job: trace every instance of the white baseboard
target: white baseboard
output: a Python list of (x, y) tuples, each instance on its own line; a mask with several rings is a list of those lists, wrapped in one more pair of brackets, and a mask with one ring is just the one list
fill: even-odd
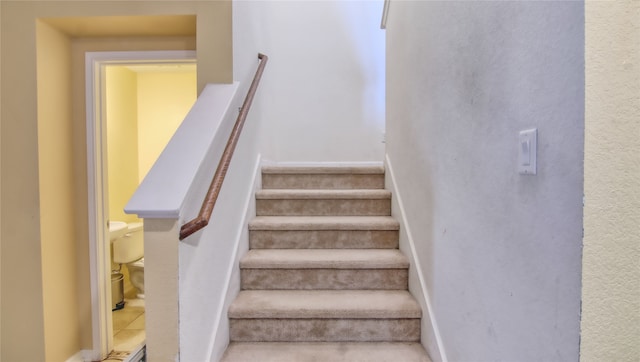
[(123, 361), (124, 362), (138, 362), (142, 361), (145, 356), (145, 350), (146, 342), (142, 342), (142, 343), (135, 347), (131, 352)]
[[(98, 361), (102, 360), (98, 352), (93, 350), (80, 350), (75, 354), (67, 359), (65, 362), (87, 362)], [(141, 360), (144, 355), (144, 350), (145, 344), (143, 341), (141, 344), (134, 348), (132, 352), (127, 357), (123, 362), (137, 362)]]
[(247, 230), (247, 226), (250, 218), (256, 215), (249, 215), (250, 207), (252, 200), (254, 200), (256, 190), (259, 186), (258, 184), (261, 180), (260, 174), (261, 166), (261, 154), (258, 154), (254, 166), (251, 182), (252, 187), (247, 190), (243, 207), (244, 215), (242, 222), (239, 223), (234, 240), (235, 247), (232, 255), (230, 259), (232, 261), (230, 264), (226, 274), (226, 281), (223, 289), (221, 293), (220, 307), (217, 311), (213, 330), (216, 334), (212, 339), (208, 349), (210, 354), (208, 360), (209, 360), (217, 354), (214, 350), (218, 331), (221, 320), (227, 316), (225, 306), (229, 304), (230, 300), (227, 300), (230, 284), (234, 271), (238, 266), (236, 260), (243, 233)]
[(92, 350), (80, 350), (66, 360), (65, 362), (89, 362), (98, 360), (102, 360), (101, 359), (98, 353)]
[(271, 166), (294, 167), (382, 167), (385, 163), (378, 161), (351, 161), (329, 162), (285, 162), (266, 160), (262, 160), (262, 166)]
[(84, 359), (85, 355), (87, 351), (83, 350), (81, 350), (79, 351), (67, 359), (65, 362), (84, 362), (88, 360)]
[[(393, 216), (399, 219), (401, 231), (400, 236), (402, 239), (405, 233), (409, 250), (402, 250), (409, 257), (412, 268), (410, 268), (410, 278), (417, 278), (419, 285), (411, 285), (410, 291), (417, 298), (423, 309), (426, 309), (430, 322), (431, 329), (436, 343), (437, 351), (427, 350), (431, 355), (431, 360), (448, 362), (442, 340), (436, 320), (435, 314), (432, 307), (428, 289), (424, 278), (423, 269), (418, 259), (415, 244), (409, 224), (407, 219), (401, 194), (398, 189), (391, 161), (388, 155), (385, 155), (385, 172), (388, 176), (388, 182), (386, 182), (386, 188), (391, 190), (393, 195), (392, 200), (393, 205), (392, 210), (397, 210), (397, 214)], [(436, 352), (440, 358), (433, 356)], [(403, 244), (401, 239), (401, 246)]]

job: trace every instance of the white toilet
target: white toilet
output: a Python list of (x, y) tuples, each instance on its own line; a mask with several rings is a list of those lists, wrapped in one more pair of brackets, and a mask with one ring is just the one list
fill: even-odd
[(127, 232), (113, 241), (113, 262), (120, 264), (126, 264), (129, 271), (131, 284), (139, 290), (138, 298), (144, 298), (144, 252), (143, 223), (141, 222), (127, 224)]

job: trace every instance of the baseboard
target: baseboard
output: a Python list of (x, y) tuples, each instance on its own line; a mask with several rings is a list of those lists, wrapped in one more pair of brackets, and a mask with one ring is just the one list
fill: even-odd
[[(226, 317), (226, 308), (231, 302), (228, 297), (230, 283), (232, 279), (234, 271), (238, 266), (236, 260), (238, 256), (238, 252), (243, 233), (247, 230), (249, 219), (255, 216), (255, 212), (250, 216), (251, 206), (252, 199), (254, 201), (255, 193), (261, 180), (260, 175), (261, 165), (261, 154), (257, 155), (251, 180), (251, 185), (245, 198), (243, 209), (245, 214), (241, 223), (240, 221), (234, 240), (235, 246), (229, 267), (226, 274), (225, 284), (221, 294), (220, 306), (217, 312), (217, 316), (215, 320), (213, 330), (216, 333), (211, 340), (209, 347), (209, 357), (207, 360), (211, 361), (213, 357), (218, 358), (220, 353), (216, 353), (215, 349), (221, 320)], [(228, 337), (224, 345), (228, 344)]]
[(81, 350), (77, 352), (66, 360), (65, 362), (86, 362), (97, 361), (101, 360), (100, 353), (96, 351), (87, 349), (83, 350)]
[(142, 343), (135, 347), (131, 352), (123, 361), (124, 362), (140, 362), (145, 360), (145, 353), (146, 347), (145, 342), (142, 342)]
[[(410, 292), (417, 298), (423, 309), (426, 309), (435, 342), (436, 351), (431, 348), (427, 348), (431, 358), (434, 362), (437, 361), (447, 362), (447, 358), (433, 309), (431, 305), (428, 288), (425, 281), (422, 267), (417, 256), (415, 245), (410, 226), (407, 220), (401, 193), (398, 189), (391, 161), (388, 155), (385, 155), (385, 160), (386, 188), (392, 190), (392, 214), (400, 223), (400, 244), (403, 252), (409, 257), (411, 266), (409, 273), (410, 279), (416, 280), (417, 278), (418, 283), (410, 283)], [(405, 243), (409, 248), (402, 248)], [(426, 343), (423, 339), (422, 343), (427, 347)], [(434, 343), (428, 343), (430, 346)]]
[(88, 361), (85, 359), (84, 358), (86, 354), (92, 352), (90, 351), (84, 350), (80, 350), (66, 360), (65, 362), (83, 362)]
[(382, 167), (385, 163), (378, 161), (351, 161), (329, 162), (284, 162), (268, 160), (262, 160), (262, 166), (270, 166), (293, 167)]

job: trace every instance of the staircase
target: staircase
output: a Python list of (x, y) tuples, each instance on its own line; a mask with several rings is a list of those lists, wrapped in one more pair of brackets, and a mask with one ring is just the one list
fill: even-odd
[(408, 260), (398, 249), (398, 222), (391, 217), (391, 193), (384, 189), (384, 171), (382, 167), (323, 167), (319, 168), (281, 167), (264, 167), (262, 173), (263, 189), (256, 193), (256, 217), (250, 224), (250, 249), (240, 262), (242, 290), (229, 309), (231, 342), (221, 361), (227, 362), (250, 361), (430, 361), (420, 342), (421, 308), (408, 291)]

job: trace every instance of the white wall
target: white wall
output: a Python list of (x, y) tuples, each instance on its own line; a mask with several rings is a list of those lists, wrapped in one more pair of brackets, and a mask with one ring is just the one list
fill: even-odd
[(585, 172), (584, 242), (581, 341), (581, 361), (640, 361), (640, 156), (640, 48), (640, 2), (632, 0), (611, 2), (586, 2), (586, 57)]
[(257, 50), (266, 54), (271, 58), (259, 94), (262, 103), (261, 116), (264, 121), (261, 130), (263, 155), (266, 160), (284, 162), (347, 161), (382, 161), (383, 154), (382, 134), (384, 130), (384, 32), (379, 29), (382, 4), (381, 0), (352, 2), (334, 1), (247, 1), (233, 1), (234, 51), (234, 80), (247, 75), (246, 59), (250, 59), (253, 65)]
[[(406, 2), (392, 2), (387, 25), (387, 151), (412, 234), (419, 263), (439, 330), (423, 330), (423, 341), (433, 340), (436, 333), (442, 338), (442, 355), (429, 346), (433, 360), (468, 361), (578, 361), (582, 231), (584, 97), (584, 4), (579, 2)], [(538, 127), (538, 175), (526, 176), (517, 174), (518, 131)]]
[[(248, 222), (255, 214), (255, 186), (258, 181), (260, 164), (258, 134), (259, 119), (250, 114), (247, 119), (209, 222), (206, 228), (186, 238), (179, 243), (179, 255), (180, 361), (218, 361), (225, 349), (229, 340), (228, 307), (239, 291), (239, 259), (248, 249)], [(230, 100), (227, 111), (218, 128), (183, 204), (181, 212), (181, 226), (197, 215), (230, 133), (245, 95), (234, 90), (234, 97)]]

